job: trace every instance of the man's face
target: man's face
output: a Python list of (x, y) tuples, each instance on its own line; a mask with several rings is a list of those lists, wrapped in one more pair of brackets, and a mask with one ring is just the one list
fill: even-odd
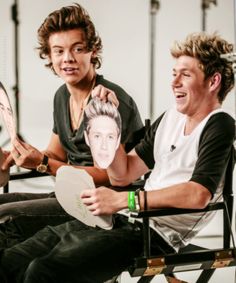
[(117, 147), (118, 148), (120, 141), (120, 137), (118, 128), (116, 123), (113, 119), (106, 116), (99, 116), (89, 121), (90, 128), (89, 132), (85, 132), (85, 139), (88, 146), (90, 146), (91, 152), (94, 160), (99, 167), (103, 169), (107, 168), (110, 165), (114, 158)]
[(0, 87), (0, 111), (4, 120), (6, 127), (12, 141), (14, 139), (16, 135), (16, 131), (14, 119), (10, 104), (9, 103), (8, 99), (4, 91)]
[(210, 95), (209, 84), (209, 79), (204, 81), (204, 74), (199, 65), (199, 61), (193, 57), (185, 56), (180, 56), (176, 61), (175, 67), (173, 69), (173, 76), (172, 87), (175, 97), (177, 110), (182, 113), (187, 115), (191, 117), (192, 116), (196, 115), (204, 109), (214, 97)]
[(50, 54), (50, 60), (57, 75), (63, 79), (65, 83), (71, 85), (75, 85), (85, 78), (93, 68), (91, 61), (91, 58), (94, 52), (86, 52), (86, 43), (85, 36), (84, 32), (80, 29), (74, 29), (66, 31), (53, 33), (49, 38)]

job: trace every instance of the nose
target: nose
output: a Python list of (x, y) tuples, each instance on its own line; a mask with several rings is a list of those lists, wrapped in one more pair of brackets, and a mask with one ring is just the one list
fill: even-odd
[(181, 86), (181, 83), (180, 76), (176, 75), (173, 77), (172, 84), (171, 83), (172, 87), (172, 88)]
[(102, 141), (101, 147), (103, 150), (107, 150), (107, 143), (106, 138), (103, 138)]
[(64, 62), (69, 62), (70, 63), (75, 61), (75, 60), (72, 53), (69, 51), (68, 51), (64, 53)]

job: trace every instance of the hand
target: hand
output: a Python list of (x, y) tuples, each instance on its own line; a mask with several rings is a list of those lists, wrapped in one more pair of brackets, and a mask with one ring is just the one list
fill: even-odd
[(13, 159), (10, 151), (8, 151), (2, 150), (3, 156), (3, 160), (1, 166), (1, 170), (4, 171), (9, 171), (10, 167), (14, 165), (15, 164), (14, 159)]
[(105, 187), (98, 187), (100, 188), (85, 190), (81, 193), (81, 197), (84, 204), (87, 205), (88, 209), (92, 212), (93, 215), (110, 215), (126, 207), (127, 207), (127, 192), (117, 192), (111, 189), (109, 189)]
[(102, 85), (98, 85), (93, 89), (92, 94), (92, 98), (97, 97), (106, 102), (109, 101), (115, 105), (117, 107), (119, 106), (119, 102), (116, 96), (115, 92), (107, 88)]
[(11, 155), (14, 160), (16, 165), (22, 167), (29, 169), (34, 169), (42, 162), (43, 158), (43, 153), (38, 150), (32, 146), (16, 138), (13, 142), (13, 148), (11, 152)]

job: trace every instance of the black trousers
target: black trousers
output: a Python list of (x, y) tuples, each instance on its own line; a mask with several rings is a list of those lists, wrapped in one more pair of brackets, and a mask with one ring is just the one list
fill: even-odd
[(43, 228), (48, 225), (54, 226), (73, 219), (73, 218), (65, 212), (58, 202), (53, 193), (9, 193), (0, 195), (0, 250), (10, 247), (27, 239)]
[(26, 241), (4, 251), (1, 258), (1, 264), (2, 272), (7, 279), (6, 282), (43, 283), (57, 283), (72, 283), (76, 282), (83, 283), (101, 283), (124, 271), (131, 263), (133, 258), (141, 254), (143, 245), (142, 236), (142, 229), (139, 223), (132, 224), (128, 222), (126, 217), (116, 214), (114, 228), (111, 230), (105, 230), (97, 228), (91, 228), (76, 220), (70, 221), (55, 227), (47, 227), (37, 233)]

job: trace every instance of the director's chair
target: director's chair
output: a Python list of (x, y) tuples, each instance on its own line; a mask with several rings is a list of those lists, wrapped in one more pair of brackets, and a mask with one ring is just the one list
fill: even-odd
[[(183, 283), (185, 282), (176, 278), (175, 273), (181, 272), (194, 271), (198, 270), (201, 271), (196, 283), (205, 283), (209, 281), (214, 272), (218, 268), (226, 268), (236, 266), (236, 249), (234, 241), (232, 229), (233, 207), (233, 203), (234, 199), (232, 190), (233, 172), (235, 161), (235, 151), (233, 147), (231, 154), (226, 170), (225, 177), (225, 182), (223, 192), (223, 199), (221, 202), (209, 205), (203, 209), (177, 209), (173, 208), (150, 210), (130, 213), (132, 218), (143, 218), (143, 223), (144, 245), (143, 255), (133, 260), (133, 264), (127, 269), (132, 277), (142, 277), (137, 279), (137, 283), (146, 283), (151, 282), (154, 277), (161, 274), (164, 275), (169, 283)], [(180, 249), (179, 253), (154, 255), (150, 253), (149, 218), (155, 216), (162, 217), (167, 215), (171, 215), (191, 213), (212, 211), (215, 210), (223, 210), (223, 243), (222, 248), (214, 249), (210, 249), (190, 244), (184, 248)], [(28, 172), (18, 172), (10, 175), (10, 181), (15, 180), (38, 177), (43, 175), (33, 170)], [(120, 282), (120, 276), (117, 276), (105, 283), (116, 283)], [(4, 192), (8, 192), (8, 183), (4, 188)], [(150, 122), (147, 119), (146, 124), (146, 129)]]
[[(164, 275), (168, 283), (181, 283), (185, 282), (176, 278), (176, 273), (181, 272), (195, 271), (199, 270), (200, 274), (196, 282), (197, 283), (204, 283), (208, 282), (216, 269), (232, 267), (236, 266), (236, 250), (232, 228), (233, 210), (233, 192), (232, 188), (233, 172), (235, 161), (235, 149), (232, 148), (225, 175), (225, 182), (223, 192), (223, 198), (221, 202), (210, 204), (205, 209), (179, 209), (173, 208), (159, 209), (136, 212), (131, 212), (130, 216), (136, 219), (142, 218), (143, 224), (143, 236), (144, 240), (143, 255), (133, 260), (133, 264), (127, 268), (131, 277), (141, 277), (136, 282), (143, 283), (151, 282), (156, 275)], [(161, 217), (169, 215), (186, 214), (191, 213), (212, 211), (215, 210), (223, 210), (223, 243), (221, 248), (211, 249), (190, 244), (180, 250), (178, 253), (153, 255), (150, 251), (151, 242), (150, 242), (149, 217)], [(120, 277), (118, 277), (112, 282), (120, 282)]]

